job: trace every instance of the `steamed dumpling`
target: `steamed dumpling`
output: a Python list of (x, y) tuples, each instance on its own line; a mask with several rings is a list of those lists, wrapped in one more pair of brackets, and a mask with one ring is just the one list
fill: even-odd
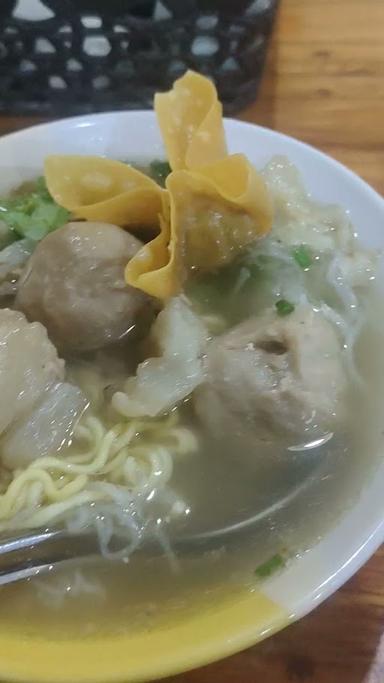
[(39, 322), (29, 323), (22, 313), (7, 309), (0, 309), (0, 433), (1, 443), (0, 447), (2, 463), (10, 469), (14, 469), (28, 465), (31, 461), (44, 455), (52, 455), (60, 450), (69, 440), (78, 421), (87, 405), (87, 401), (79, 388), (62, 381), (64, 377), (64, 361), (58, 358), (56, 349), (48, 338), (45, 328)]
[(334, 327), (321, 315), (308, 306), (300, 306), (291, 316), (279, 317), (272, 311), (263, 317), (250, 319), (216, 340), (209, 349), (206, 360), (206, 382), (195, 392), (194, 401), (196, 411), (203, 423), (215, 434), (230, 433), (235, 437), (247, 432), (256, 439), (267, 441), (278, 438), (303, 440), (306, 434), (313, 435), (323, 434), (332, 428), (336, 419), (341, 417), (342, 407), (342, 397), (346, 382), (341, 356), (341, 345)]
[(139, 313), (148, 303), (148, 297), (138, 290), (126, 285), (124, 278), (124, 267), (142, 245), (135, 237), (114, 225), (88, 222), (72, 222), (46, 236), (37, 247), (20, 279), (16, 307), (24, 312), (30, 320), (38, 320), (46, 326), (49, 336), (59, 349), (72, 352), (96, 349), (118, 340), (128, 333), (134, 327)]
[(202, 359), (206, 345), (207, 331), (203, 323), (192, 310), (184, 296), (171, 299), (159, 314), (151, 329), (150, 339), (157, 355), (139, 364), (135, 376), (128, 378), (124, 386), (124, 391), (116, 392), (113, 397), (113, 406), (115, 410), (126, 417), (155, 416), (170, 410), (181, 401), (188, 397), (203, 380), (204, 376)]
[(64, 362), (59, 359), (55, 348), (48, 338), (46, 331), (40, 323), (29, 323), (22, 313), (7, 309), (0, 309), (0, 431), (0, 435), (14, 423), (30, 411), (52, 384), (61, 380), (64, 373)]
[(42, 393), (35, 405), (6, 432), (1, 444), (1, 455), (3, 463), (10, 469), (26, 466), (36, 458), (53, 455), (61, 450), (69, 441), (77, 423), (87, 406), (88, 402), (83, 393), (78, 387), (66, 382), (54, 383)]

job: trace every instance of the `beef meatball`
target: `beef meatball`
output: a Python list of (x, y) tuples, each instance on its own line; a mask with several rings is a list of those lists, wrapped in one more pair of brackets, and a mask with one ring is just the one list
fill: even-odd
[(49, 336), (61, 352), (80, 352), (94, 350), (120, 339), (134, 327), (137, 315), (150, 299), (145, 294), (125, 283), (124, 270), (127, 263), (143, 244), (132, 235), (115, 225), (90, 222), (70, 222), (44, 238), (38, 245), (21, 276), (15, 306), (26, 314), (29, 320), (42, 322), (47, 329)]
[(213, 342), (208, 350), (205, 363), (206, 377), (204, 384), (195, 391), (194, 398), (195, 409), (203, 424), (216, 435), (230, 433), (237, 439), (244, 435), (266, 442), (275, 442), (279, 439), (300, 440), (307, 435), (316, 435), (329, 430), (342, 413), (342, 397), (345, 387), (345, 376), (343, 367), (341, 346), (335, 329), (320, 313), (316, 313), (308, 306), (300, 306), (293, 314), (279, 318), (273, 310), (260, 318), (253, 318), (237, 326)]

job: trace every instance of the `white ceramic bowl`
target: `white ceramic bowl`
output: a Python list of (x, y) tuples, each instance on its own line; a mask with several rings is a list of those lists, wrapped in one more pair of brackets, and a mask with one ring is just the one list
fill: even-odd
[[(357, 501), (315, 547), (293, 562), (279, 575), (270, 579), (263, 587), (263, 592), (282, 607), (288, 616), (284, 623), (299, 618), (311, 610), (344, 583), (375, 551), (384, 539), (384, 460), (365, 487)], [(45, 156), (51, 153), (97, 154), (120, 159), (150, 159), (164, 154), (154, 114), (150, 112), (120, 112), (78, 117), (42, 125), (15, 133), (0, 139), (1, 193), (40, 172)], [(263, 166), (274, 154), (285, 155), (301, 170), (307, 188), (317, 200), (338, 203), (347, 209), (363, 243), (370, 247), (384, 248), (384, 200), (362, 180), (340, 164), (311, 147), (286, 136), (254, 125), (228, 120), (225, 124), (230, 152), (244, 152), (257, 167)], [(190, 644), (187, 657), (186, 651), (161, 665), (157, 673), (163, 675), (201, 664), (245, 647), (275, 629), (273, 625), (257, 630), (240, 627), (225, 643), (217, 640), (206, 647), (197, 642)], [(127, 674), (128, 680), (144, 680), (156, 674), (156, 669), (149, 666), (133, 676)], [(85, 680), (99, 680), (96, 675), (84, 668)], [(0, 664), (0, 674), (18, 672), (17, 666), (3, 671)], [(384, 291), (384, 274), (379, 272), (379, 284)], [(105, 665), (104, 680), (110, 680)], [(41, 680), (49, 680), (49, 673), (41, 676)], [(118, 674), (113, 674), (113, 680), (122, 680)]]

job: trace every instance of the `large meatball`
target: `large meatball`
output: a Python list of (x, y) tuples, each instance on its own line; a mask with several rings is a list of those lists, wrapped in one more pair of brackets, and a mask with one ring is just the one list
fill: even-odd
[(52, 340), (61, 351), (77, 352), (97, 349), (121, 338), (134, 326), (138, 311), (145, 305), (148, 299), (142, 292), (127, 285), (124, 279), (124, 267), (143, 244), (133, 236), (115, 225), (89, 222), (71, 222), (45, 237), (37, 247), (20, 278), (15, 307), (24, 312), (30, 320), (39, 321), (45, 325)]
[(341, 399), (345, 386), (345, 380), (340, 342), (332, 325), (319, 313), (314, 312), (309, 306), (300, 306), (291, 316), (279, 317), (272, 311), (263, 317), (251, 319), (239, 325), (212, 343), (206, 357), (206, 381), (194, 394), (195, 409), (203, 423), (217, 435), (230, 434), (237, 439), (244, 436), (263, 441), (274, 442), (278, 439), (299, 440), (306, 436), (325, 433), (341, 415), (342, 405)]

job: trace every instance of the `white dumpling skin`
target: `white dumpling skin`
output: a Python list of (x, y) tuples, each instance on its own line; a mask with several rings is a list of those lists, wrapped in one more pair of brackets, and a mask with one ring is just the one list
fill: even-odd
[(24, 467), (37, 458), (56, 454), (67, 445), (73, 434), (75, 426), (86, 408), (88, 402), (79, 388), (66, 382), (58, 382), (45, 391), (30, 412), (17, 421), (13, 425), (6, 433), (1, 444), (1, 454), (2, 462), (10, 469)]
[(30, 411), (43, 394), (53, 383), (62, 380), (64, 373), (64, 362), (59, 359), (56, 349), (48, 338), (45, 328), (39, 323), (29, 323), (22, 313), (8, 309), (0, 309), (0, 435), (14, 422)]
[(128, 379), (122, 392), (116, 392), (112, 401), (115, 409), (126, 417), (155, 416), (166, 412), (190, 395), (195, 388), (202, 382), (204, 377), (202, 360), (207, 338), (207, 330), (200, 319), (192, 310), (184, 297), (180, 296), (169, 300), (164, 308), (159, 314), (152, 327), (150, 337), (156, 351), (156, 357), (149, 358), (139, 365), (135, 376)]

